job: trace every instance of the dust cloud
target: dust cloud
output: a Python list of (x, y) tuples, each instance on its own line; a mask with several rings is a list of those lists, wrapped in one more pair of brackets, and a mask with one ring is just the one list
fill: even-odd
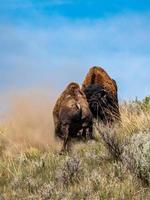
[(6, 132), (5, 130), (4, 136), (7, 140), (9, 143), (9, 148), (17, 148), (22, 149), (30, 147), (44, 148), (54, 147), (56, 146), (56, 142), (54, 138), (54, 128), (53, 124), (52, 111), (56, 97), (53, 92), (53, 96), (52, 94), (51, 96), (49, 91), (41, 91), (35, 90), (37, 91), (30, 90), (32, 91), (27, 91), (23, 93), (16, 94), (11, 96), (9, 100), (9, 108), (6, 113), (5, 122), (5, 126)]

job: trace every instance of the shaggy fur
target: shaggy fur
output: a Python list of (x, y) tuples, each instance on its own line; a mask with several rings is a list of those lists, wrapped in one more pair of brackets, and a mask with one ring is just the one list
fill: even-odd
[(58, 99), (56, 103), (53, 111), (53, 115), (55, 128), (55, 135), (63, 139), (64, 140), (63, 149), (63, 150), (67, 150), (67, 145), (69, 140), (74, 137), (77, 137), (80, 131), (86, 137), (87, 134), (92, 135), (92, 115), (87, 102), (86, 97), (82, 91), (80, 89), (79, 85), (75, 83), (70, 83)]
[(94, 117), (95, 118), (99, 119), (106, 124), (107, 123), (111, 123), (120, 119), (119, 107), (118, 106), (117, 87), (116, 81), (110, 78), (110, 76), (100, 67), (92, 67), (89, 71), (83, 83), (82, 88), (82, 89), (86, 96), (89, 104), (90, 109)]

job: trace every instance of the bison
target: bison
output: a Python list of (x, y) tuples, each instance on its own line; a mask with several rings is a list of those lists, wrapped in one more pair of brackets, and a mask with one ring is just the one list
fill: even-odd
[(92, 137), (92, 127), (93, 125), (92, 114), (89, 108), (88, 102), (87, 102), (85, 94), (81, 91), (80, 87), (77, 83), (71, 82), (66, 88), (57, 100), (53, 110), (53, 114), (55, 130), (55, 136), (60, 138), (64, 140), (63, 145), (62, 151), (67, 150), (68, 150), (68, 144), (71, 139), (71, 138), (78, 137), (78, 135), (82, 133), (82, 136), (86, 137), (88, 135)]
[(104, 123), (105, 124), (109, 124), (120, 120), (120, 116), (118, 103), (117, 86), (116, 81), (110, 78), (110, 77), (103, 68), (95, 66), (91, 68), (90, 69), (82, 85), (82, 90), (85, 94), (86, 95), (89, 106), (94, 118), (98, 119)]

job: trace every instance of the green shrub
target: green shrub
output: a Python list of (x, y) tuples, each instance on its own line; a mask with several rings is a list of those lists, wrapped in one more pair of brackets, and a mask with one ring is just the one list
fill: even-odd
[(83, 169), (81, 164), (81, 160), (79, 158), (75, 157), (67, 157), (65, 161), (64, 166), (60, 169), (58, 170), (57, 177), (58, 182), (62, 182), (64, 185), (68, 186), (70, 184), (79, 183), (79, 182), (81, 179), (83, 175)]
[(136, 98), (136, 100), (132, 102), (138, 105), (144, 112), (150, 112), (150, 96), (147, 96), (142, 100), (141, 101)]
[(123, 158), (127, 165), (131, 170), (133, 172), (137, 175), (137, 177), (141, 179), (145, 184), (150, 185), (150, 130), (147, 130), (147, 131), (136, 134), (133, 135), (130, 140), (128, 144), (129, 145), (126, 145), (124, 149), (124, 153)]

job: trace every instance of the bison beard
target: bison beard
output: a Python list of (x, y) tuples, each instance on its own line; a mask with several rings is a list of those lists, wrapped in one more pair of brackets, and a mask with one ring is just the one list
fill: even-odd
[(77, 137), (80, 132), (86, 137), (86, 134), (92, 135), (92, 115), (90, 110), (88, 106), (88, 103), (84, 94), (80, 89), (79, 85), (75, 83), (70, 83), (65, 90), (60, 96), (57, 101), (54, 108), (53, 113), (55, 129), (55, 135), (59, 137), (64, 140), (62, 151), (67, 150), (70, 139), (74, 137)]
[(117, 90), (117, 85), (115, 81), (111, 78), (103, 68), (96, 66), (95, 66), (91, 68), (90, 69), (85, 78), (82, 85), (82, 89), (86, 96), (89, 104), (90, 109), (94, 117), (95, 118), (100, 120), (105, 124), (107, 123), (112, 124), (112, 122), (118, 121), (120, 120), (120, 116), (118, 103)]
[(120, 116), (119, 113), (118, 102), (118, 98), (113, 96), (109, 93), (102, 87), (97, 84), (92, 84), (85, 88), (84, 92), (87, 98), (91, 112), (92, 112), (94, 118), (101, 120), (104, 124), (111, 123), (112, 123), (119, 120)]

